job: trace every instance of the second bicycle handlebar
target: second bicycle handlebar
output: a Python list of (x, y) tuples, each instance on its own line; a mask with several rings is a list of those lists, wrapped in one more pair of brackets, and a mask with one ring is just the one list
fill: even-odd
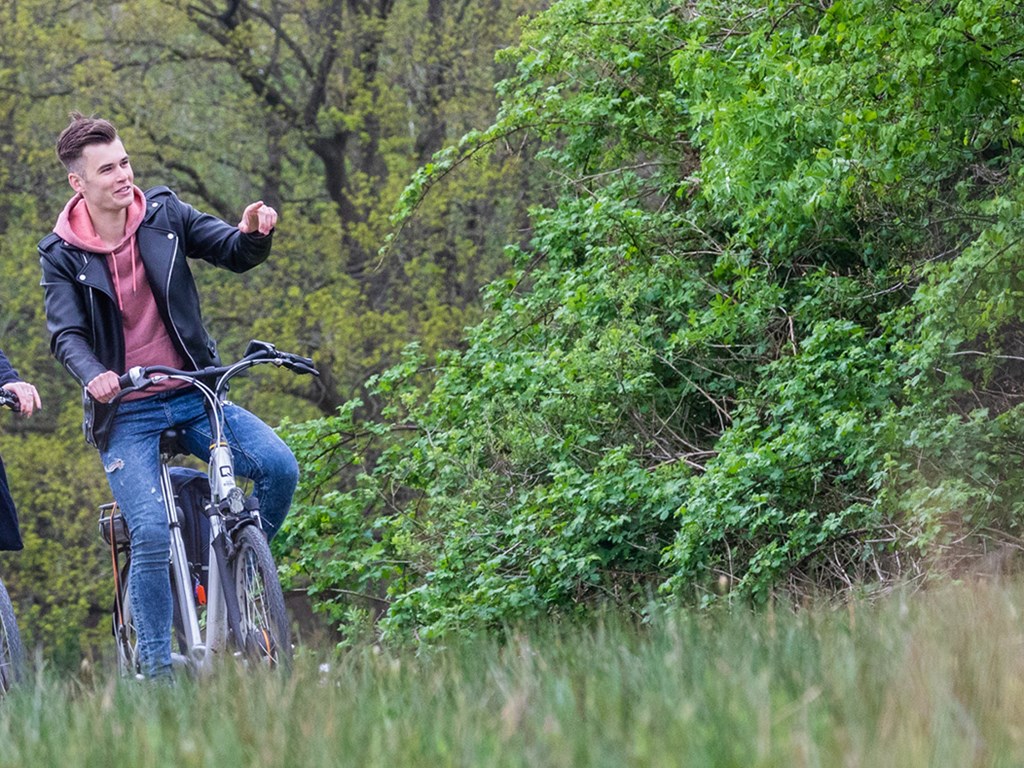
[(20, 401), (18, 395), (13, 391), (2, 388), (0, 388), (0, 406), (8, 407), (12, 410), (16, 411), (20, 410)]

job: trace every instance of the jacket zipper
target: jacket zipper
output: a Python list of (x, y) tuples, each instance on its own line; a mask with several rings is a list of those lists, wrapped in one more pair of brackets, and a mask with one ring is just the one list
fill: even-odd
[(178, 246), (179, 240), (176, 234), (174, 236), (174, 249), (165, 287), (165, 294), (167, 305), (168, 318), (178, 340), (180, 347), (185, 353), (191, 363), (194, 370), (198, 370), (199, 367), (184, 342), (177, 327), (172, 314), (172, 306), (170, 294), (170, 285), (173, 273), (174, 264), (179, 251)]
[[(94, 336), (95, 334), (95, 319), (96, 315), (95, 300), (95, 290), (91, 285), (87, 285), (89, 296), (89, 324)], [(83, 252), (82, 254), (83, 266), (82, 265), (83, 273), (88, 264), (89, 260), (88, 256)], [(85, 388), (88, 382), (82, 382), (83, 389)]]

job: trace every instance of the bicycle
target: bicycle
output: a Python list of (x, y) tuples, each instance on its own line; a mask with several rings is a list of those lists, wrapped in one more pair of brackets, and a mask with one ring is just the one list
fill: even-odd
[[(5, 695), (22, 677), (24, 654), (13, 606), (5, 586), (0, 579), (0, 696)], [(19, 409), (19, 400), (14, 392), (0, 388), (0, 405), (15, 410)]]
[[(217, 654), (230, 648), (234, 656), (272, 666), (288, 667), (292, 653), (290, 629), (276, 566), (261, 527), (257, 499), (245, 496), (235, 481), (233, 455), (225, 436), (224, 406), (228, 381), (240, 373), (259, 364), (273, 364), (301, 374), (319, 375), (311, 359), (277, 350), (273, 344), (252, 340), (239, 362), (190, 372), (162, 366), (136, 367), (121, 377), (122, 390), (111, 402), (115, 406), (122, 396), (170, 379), (186, 382), (204, 395), (212, 436), (208, 468), (201, 490), (205, 500), (198, 512), (182, 502), (183, 481), (174, 482), (171, 463), (175, 456), (187, 453), (179, 443), (176, 429), (165, 430), (160, 440), (160, 482), (171, 539), (169, 566), (175, 616), (175, 631), (181, 653), (173, 655), (174, 664), (200, 674), (209, 671)], [(114, 502), (100, 505), (100, 532), (111, 553), (115, 589), (113, 628), (122, 676), (141, 676), (136, 634), (127, 594), (128, 572), (130, 565), (130, 539), (126, 524)], [(186, 551), (185, 533), (200, 531), (206, 545)], [(181, 475), (188, 481), (195, 479), (187, 471)]]

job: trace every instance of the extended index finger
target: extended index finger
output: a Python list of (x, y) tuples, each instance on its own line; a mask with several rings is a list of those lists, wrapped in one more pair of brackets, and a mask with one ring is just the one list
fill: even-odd
[(243, 232), (251, 232), (259, 226), (259, 211), (264, 202), (261, 199), (246, 206), (241, 217), (241, 220), (238, 226)]

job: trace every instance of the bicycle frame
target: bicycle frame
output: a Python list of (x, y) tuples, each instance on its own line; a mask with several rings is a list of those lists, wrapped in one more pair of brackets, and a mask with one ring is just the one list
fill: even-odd
[[(169, 471), (167, 460), (161, 460), (161, 485), (171, 537), (170, 560), (175, 602), (179, 609), (188, 661), (196, 669), (202, 671), (206, 667), (207, 653), (221, 650), (226, 646), (227, 634), (227, 617), (220, 575), (221, 567), (212, 567), (212, 560), (219, 557), (219, 553), (215, 553), (213, 542), (223, 529), (219, 514), (210, 512), (210, 550), (211, 566), (208, 571), (207, 594), (206, 635), (204, 639), (199, 619), (188, 560), (181, 531), (181, 522)], [(220, 498), (211, 486), (212, 509)], [(211, 472), (215, 465), (211, 462)]]
[[(252, 341), (246, 351), (246, 355), (235, 364), (190, 372), (159, 366), (133, 369), (122, 377), (123, 393), (140, 390), (167, 379), (186, 381), (205, 397), (212, 437), (208, 466), (210, 502), (205, 512), (209, 520), (209, 563), (206, 592), (205, 629), (201, 620), (182, 531), (180, 515), (169, 467), (176, 450), (162, 445), (160, 461), (160, 484), (171, 538), (170, 557), (173, 596), (181, 622), (185, 659), (176, 654), (171, 657), (178, 663), (183, 663), (200, 673), (208, 671), (214, 654), (228, 648), (232, 630), (237, 632), (240, 620), (235, 585), (230, 577), (228, 537), (233, 536), (244, 526), (260, 526), (259, 513), (246, 503), (245, 495), (235, 482), (233, 454), (224, 434), (224, 409), (227, 382), (240, 372), (261, 363), (272, 363), (300, 373), (318, 374), (310, 359), (280, 352), (270, 343)], [(226, 516), (230, 516), (232, 523), (230, 532), (226, 526)], [(119, 570), (115, 554), (115, 579)], [(205, 382), (215, 380), (212, 386)]]

